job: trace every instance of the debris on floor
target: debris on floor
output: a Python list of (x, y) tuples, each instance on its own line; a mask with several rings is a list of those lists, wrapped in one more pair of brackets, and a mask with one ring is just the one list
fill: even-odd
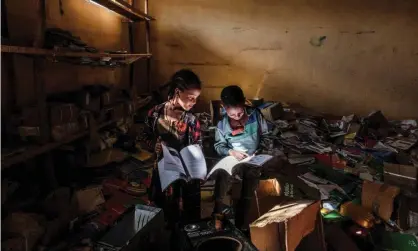
[[(313, 238), (320, 250), (325, 248), (325, 243), (333, 250), (356, 250), (343, 248), (352, 246), (362, 250), (417, 250), (418, 244), (416, 237), (418, 225), (417, 171), (418, 165), (418, 126), (416, 120), (391, 121), (378, 110), (365, 117), (351, 115), (339, 117), (318, 114), (299, 106), (276, 102), (257, 102), (258, 107), (268, 121), (271, 132), (263, 148), (264, 153), (287, 159), (294, 171), (294, 179), (284, 181), (279, 178), (268, 181), (260, 181), (265, 190), (258, 190), (256, 199), (253, 203), (250, 233), (253, 244), (260, 250), (300, 250), (304, 246), (314, 245), (309, 239)], [(137, 101), (139, 105), (133, 107), (133, 116), (118, 123), (118, 127), (104, 130), (89, 140), (89, 154), (81, 161), (75, 161), (78, 150), (62, 151), (75, 164), (68, 170), (72, 177), (67, 187), (60, 188), (44, 196), (42, 203), (32, 203), (30, 207), (21, 207), (19, 211), (9, 214), (3, 223), (2, 243), (4, 250), (29, 250), (37, 246), (41, 250), (93, 250), (94, 246), (114, 251), (136, 238), (136, 233), (141, 233), (136, 241), (143, 247), (150, 244), (154, 249), (159, 237), (153, 236), (153, 232), (164, 229), (163, 212), (149, 204), (147, 190), (150, 185), (152, 169), (154, 165), (153, 154), (142, 137), (144, 129), (144, 115), (152, 103), (151, 96)], [(223, 112), (219, 102), (211, 101), (211, 114), (201, 113), (197, 116), (201, 123), (204, 151), (208, 167), (212, 167), (218, 160), (213, 148), (214, 128)], [(22, 184), (9, 180), (2, 182), (2, 204), (8, 204), (3, 194), (12, 200)], [(212, 181), (208, 181), (201, 189), (203, 203), (211, 200), (214, 186)], [(123, 236), (117, 231), (128, 231), (134, 221), (145, 215), (147, 220), (140, 221), (142, 225)], [(107, 106), (113, 96), (109, 92), (100, 95), (98, 106)], [(61, 110), (56, 112), (64, 115), (71, 106), (52, 108)], [(50, 38), (63, 36), (60, 31), (51, 31)], [(119, 121), (117, 108), (110, 116)], [(65, 117), (57, 116), (57, 124), (62, 124)], [(316, 192), (306, 192), (307, 188)], [(75, 163), (84, 163), (83, 167)]]

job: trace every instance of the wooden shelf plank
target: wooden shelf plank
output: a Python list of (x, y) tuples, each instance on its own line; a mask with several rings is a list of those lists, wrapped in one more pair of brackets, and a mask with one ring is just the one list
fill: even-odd
[(141, 11), (136, 9), (120, 0), (91, 0), (91, 1), (96, 3), (121, 15), (133, 21), (148, 21), (155, 20), (154, 18)]
[(65, 51), (57, 50), (51, 50), (39, 48), (31, 47), (23, 47), (17, 46), (1, 45), (1, 52), (8, 53), (12, 53), (30, 55), (58, 57), (74, 57), (100, 58), (124, 59), (147, 58), (153, 56), (150, 54), (120, 54), (100, 53), (78, 52)]
[(131, 64), (136, 61), (143, 58), (149, 58), (153, 55), (149, 54), (122, 54), (100, 53), (78, 52), (67, 51), (59, 50), (53, 50), (31, 47), (25, 47), (5, 45), (1, 45), (1, 53), (12, 53), (25, 55), (37, 57), (42, 57), (49, 58), (56, 62), (63, 62), (96, 67), (113, 67), (127, 65)]
[[(24, 152), (10, 156), (11, 157), (5, 157), (2, 161), (1, 168), (2, 170), (11, 166), (19, 163), (24, 162), (32, 158), (57, 148), (63, 145), (68, 144), (76, 140), (80, 139), (89, 135), (89, 131), (85, 131), (77, 134), (72, 135), (63, 140), (59, 142), (52, 142), (44, 145), (38, 146), (31, 146), (26, 148)], [(110, 125), (116, 122), (112, 120), (99, 125), (98, 129), (100, 129)]]

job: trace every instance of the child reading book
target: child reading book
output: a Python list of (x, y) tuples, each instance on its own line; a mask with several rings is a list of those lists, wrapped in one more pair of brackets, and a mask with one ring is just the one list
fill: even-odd
[[(264, 135), (268, 133), (268, 128), (267, 123), (258, 109), (245, 105), (246, 100), (243, 92), (241, 88), (237, 86), (228, 86), (223, 89), (221, 93), (221, 101), (226, 113), (221, 121), (217, 125), (214, 148), (221, 157), (230, 156), (234, 157), (237, 161), (241, 161), (255, 154), (259, 147)], [(246, 219), (252, 198), (257, 185), (260, 174), (260, 168), (254, 168), (253, 165), (242, 163), (234, 169), (234, 175), (238, 175), (242, 180), (241, 198), (236, 205), (235, 216), (235, 222), (237, 227), (243, 229), (247, 228), (249, 223)], [(214, 193), (215, 201), (214, 214), (219, 214), (223, 210), (223, 206), (222, 202), (227, 192), (230, 174), (222, 168), (220, 168), (212, 173), (210, 177), (215, 180), (215, 189)]]
[[(170, 170), (169, 164), (163, 165), (163, 169), (159, 170), (163, 159), (163, 145), (166, 151), (181, 153), (184, 148), (195, 145), (201, 146), (201, 134), (199, 120), (190, 112), (201, 92), (201, 82), (198, 76), (194, 72), (184, 69), (175, 73), (172, 77), (170, 81), (168, 97), (168, 101), (156, 106), (149, 111), (146, 120), (148, 127), (147, 136), (148, 134), (149, 145), (155, 149), (156, 157), (149, 193), (149, 200), (165, 210), (169, 223), (174, 223), (179, 220), (180, 214), (188, 217), (192, 219), (200, 218), (200, 184), (199, 180), (177, 179), (169, 180)], [(164, 190), (162, 187), (161, 180), (164, 180)], [(200, 165), (199, 168), (206, 168), (205, 165)], [(196, 146), (193, 146), (194, 151), (198, 151)], [(170, 168), (174, 168), (173, 164)]]

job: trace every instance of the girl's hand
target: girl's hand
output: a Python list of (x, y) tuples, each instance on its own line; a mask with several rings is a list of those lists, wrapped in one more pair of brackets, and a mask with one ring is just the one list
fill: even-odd
[(230, 150), (229, 153), (229, 155), (234, 157), (238, 160), (240, 160), (244, 159), (248, 157), (248, 153), (247, 155), (246, 153), (234, 150)]
[(156, 143), (155, 148), (155, 152), (157, 155), (157, 156), (161, 155), (159, 154), (162, 153), (162, 144), (164, 144), (164, 142), (159, 138)]
[(161, 142), (157, 142), (155, 146), (155, 152), (158, 154), (162, 152), (162, 147)]

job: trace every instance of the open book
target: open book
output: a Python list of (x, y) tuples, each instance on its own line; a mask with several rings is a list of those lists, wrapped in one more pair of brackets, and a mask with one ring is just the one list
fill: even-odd
[(263, 154), (259, 154), (261, 155), (256, 155), (250, 156), (240, 161), (238, 161), (235, 157), (231, 156), (228, 156), (219, 161), (212, 169), (209, 173), (207, 177), (210, 177), (214, 171), (219, 170), (217, 169), (222, 169), (226, 171), (231, 175), (232, 175), (233, 168), (238, 164), (245, 163), (257, 166), (261, 166), (266, 162), (272, 158), (274, 156)]
[(182, 180), (188, 181), (192, 179), (200, 179), (205, 180), (207, 172), (206, 162), (202, 151), (199, 145), (191, 145), (184, 148), (179, 152), (172, 148), (162, 145), (163, 154), (163, 158), (159, 161), (158, 168), (161, 184), (163, 192), (170, 184), (179, 179), (184, 179)]

